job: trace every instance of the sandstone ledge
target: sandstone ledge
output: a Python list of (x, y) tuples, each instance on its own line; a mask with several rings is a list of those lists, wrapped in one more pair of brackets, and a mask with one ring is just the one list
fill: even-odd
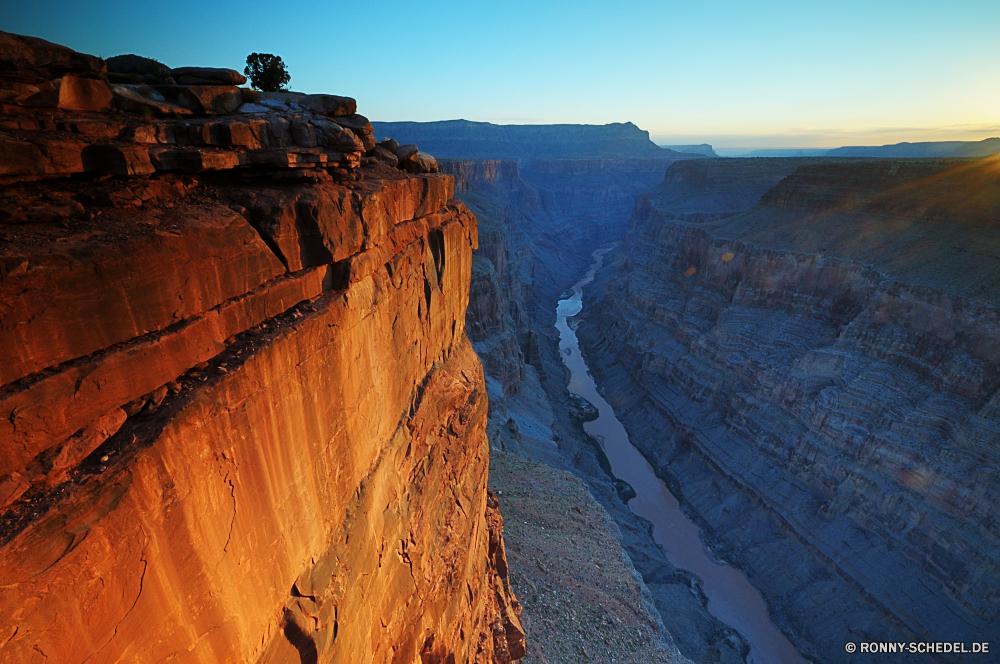
[(145, 120), (131, 114), (6, 105), (0, 124), (0, 240), (0, 342), (11, 359), (0, 368), (0, 610), (6, 617), (0, 659), (16, 661), (244, 662), (363, 661), (510, 662), (525, 652), (519, 605), (509, 588), (500, 513), (487, 491), (486, 390), (480, 366), (464, 330), (473, 250), (477, 245), (476, 218), (453, 196), (453, 181), (427, 156), (392, 167), (361, 155), (375, 143), (364, 116), (325, 117), (290, 107), (225, 117)]

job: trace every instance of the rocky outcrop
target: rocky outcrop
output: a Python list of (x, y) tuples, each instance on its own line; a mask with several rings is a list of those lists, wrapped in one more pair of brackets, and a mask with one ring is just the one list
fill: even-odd
[[(712, 224), (683, 222), (648, 198), (640, 204), (612, 268), (599, 277), (579, 333), (599, 385), (637, 445), (705, 529), (713, 548), (745, 569), (766, 598), (776, 622), (806, 655), (820, 661), (848, 661), (842, 643), (867, 640), (930, 641), (995, 639), (1000, 633), (996, 611), (1000, 572), (991, 486), (999, 464), (1000, 420), (994, 404), (1000, 384), (995, 256), (997, 199), (996, 160), (952, 161), (830, 161), (802, 166), (764, 194), (750, 211)], [(657, 193), (680, 199), (691, 189), (677, 176)]]
[(67, 48), (36, 38), (0, 32), (0, 104), (18, 104), (35, 108), (42, 107), (89, 111), (105, 111), (110, 109), (112, 94), (106, 82), (99, 77), (106, 71), (105, 63), (100, 58), (78, 53)]
[[(482, 370), (464, 331), (476, 236), (476, 217), (453, 196), (450, 175), (413, 174), (362, 158), (356, 131), (302, 110), (192, 122), (147, 122), (126, 113), (81, 115), (57, 108), (44, 118), (8, 106), (3, 198), (0, 208), (0, 340), (9, 358), (0, 377), (0, 613), (4, 614), (0, 659), (21, 662), (295, 662), (373, 661), (510, 662), (525, 654), (519, 604), (510, 590), (498, 503), (488, 492), (487, 392)], [(331, 135), (352, 144), (341, 161), (329, 160)], [(277, 150), (270, 140), (303, 148)]]

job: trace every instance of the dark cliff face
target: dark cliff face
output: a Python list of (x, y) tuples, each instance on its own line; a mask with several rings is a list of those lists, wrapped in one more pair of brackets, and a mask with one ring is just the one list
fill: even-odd
[(457, 194), (479, 217), (480, 246), (476, 253), (468, 323), (472, 342), (482, 344), (491, 339), (489, 348), (479, 347), (488, 374), (499, 379), (506, 395), (516, 393), (521, 372), (513, 370), (511, 339), (516, 339), (522, 355), (537, 356), (537, 335), (549, 334), (557, 296), (584, 271), (589, 253), (594, 246), (619, 239), (639, 195), (660, 178), (672, 161), (653, 159), (550, 159), (533, 161), (522, 169), (514, 162), (498, 160), (441, 160), (441, 170), (454, 176)]
[(996, 301), (1000, 296), (1000, 190), (1000, 156), (976, 160), (846, 160), (805, 166), (768, 192), (754, 210), (713, 227), (712, 233), (720, 237), (743, 239), (757, 245), (840, 257), (870, 266), (887, 275), (908, 283), (929, 286), (969, 297)]
[[(584, 273), (590, 252), (596, 246), (619, 239), (638, 193), (663, 177), (663, 164), (645, 160), (544, 160), (520, 171), (513, 162), (441, 161), (442, 172), (456, 174), (456, 195), (478, 216), (480, 244), (474, 259), (466, 328), (483, 363), (490, 392), (490, 411), (487, 429), (493, 449), (506, 449), (560, 469), (569, 466), (614, 520), (621, 533), (621, 544), (648, 588), (651, 606), (665, 627), (663, 640), (676, 643), (682, 655), (694, 662), (736, 664), (743, 661), (741, 638), (708, 613), (704, 599), (690, 575), (673, 567), (651, 537), (648, 523), (634, 516), (622, 502), (595, 441), (586, 437), (580, 424), (586, 416), (578, 403), (569, 398), (566, 389), (567, 374), (558, 353), (558, 337), (554, 327), (556, 299)], [(536, 411), (546, 411), (548, 420), (540, 421)], [(526, 603), (526, 615), (533, 612), (533, 603)], [(628, 602), (645, 606), (638, 597)]]
[(685, 181), (666, 182), (637, 208), (626, 239), (591, 291), (579, 333), (599, 385), (626, 425), (632, 439), (676, 491), (717, 548), (746, 570), (769, 602), (775, 620), (806, 655), (821, 661), (848, 661), (842, 645), (850, 640), (997, 640), (1000, 565), (995, 484), (1000, 464), (1000, 318), (996, 287), (1000, 221), (1000, 160), (975, 161), (826, 161), (804, 165), (765, 193), (750, 211), (715, 223), (684, 223), (656, 207), (663, 200), (714, 198), (710, 182), (701, 195)]
[(709, 221), (730, 217), (752, 208), (766, 192), (801, 166), (815, 162), (814, 159), (780, 158), (752, 158), (748, 159), (721, 159), (678, 161), (667, 170), (665, 178), (648, 192), (649, 203), (668, 218), (697, 222)]
[(461, 120), (422, 123), (412, 122), (372, 122), (378, 137), (390, 136), (402, 143), (417, 143), (424, 150), (440, 158), (464, 160), (507, 160), (601, 158), (644, 158), (675, 159), (701, 158), (705, 155), (681, 153), (659, 147), (650, 140), (648, 132), (640, 129), (631, 123), (617, 123), (605, 125), (495, 125), (490, 123)]

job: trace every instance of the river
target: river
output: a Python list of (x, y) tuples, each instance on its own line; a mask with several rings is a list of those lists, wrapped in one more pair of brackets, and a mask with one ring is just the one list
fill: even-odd
[(573, 295), (558, 302), (556, 326), (560, 335), (560, 354), (571, 375), (569, 390), (591, 402), (599, 411), (598, 419), (584, 424), (585, 430), (600, 441), (615, 476), (629, 483), (637, 494), (628, 504), (633, 513), (652, 522), (654, 539), (674, 566), (692, 573), (701, 580), (710, 613), (745, 637), (752, 649), (747, 659), (748, 664), (807, 664), (805, 660), (770, 620), (762, 597), (738, 569), (713, 559), (701, 541), (698, 527), (689, 520), (680, 508), (678, 502), (644, 457), (631, 443), (623, 426), (616, 417), (612, 408), (597, 391), (595, 383), (580, 352), (577, 336), (566, 320), (582, 311), (582, 292), (603, 264), (603, 257), (612, 248), (603, 248), (592, 253), (593, 261), (586, 275), (572, 287)]

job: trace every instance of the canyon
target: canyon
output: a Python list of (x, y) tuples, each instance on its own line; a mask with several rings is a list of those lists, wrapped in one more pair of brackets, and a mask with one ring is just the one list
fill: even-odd
[[(726, 661), (724, 624), (710, 638), (693, 638), (691, 623), (710, 624), (675, 593), (686, 573), (673, 567), (651, 543), (648, 526), (621, 507), (630, 495), (580, 425), (597, 414), (570, 394), (553, 327), (556, 300), (583, 274), (590, 250), (625, 237), (584, 294), (585, 310), (573, 322), (597, 385), (637, 446), (699, 529), (711, 554), (743, 570), (767, 601), (771, 618), (809, 661), (850, 661), (844, 643), (866, 641), (992, 640), (997, 634), (993, 483), (998, 465), (996, 298), (1000, 166), (995, 159), (805, 159), (677, 160), (630, 211), (605, 207), (606, 223), (584, 237), (549, 207), (536, 179), (510, 162), (442, 162), (442, 168), (463, 174), (459, 193), (488, 229), (479, 253), (491, 262), (474, 273), (472, 304), (492, 312), (491, 334), (479, 336), (491, 392), (491, 443), (573, 471), (619, 525), (623, 542), (679, 651), (694, 661)], [(523, 402), (542, 398), (552, 408), (543, 432)], [(565, 229), (558, 255), (549, 250), (550, 226)], [(913, 655), (912, 661), (961, 661), (961, 655)], [(631, 214), (626, 233), (618, 234), (622, 215)], [(738, 636), (729, 656), (742, 660)], [(584, 159), (579, 159), (564, 169), (582, 171)]]
[(998, 390), (997, 308), (998, 160), (827, 160), (799, 166), (746, 211), (709, 222), (667, 211), (685, 192), (671, 192), (670, 180), (701, 183), (697, 168), (729, 169), (728, 163), (674, 164), (663, 186), (640, 201), (622, 246), (610, 257), (612, 268), (600, 275), (578, 331), (600, 388), (624, 422), (633, 441), (700, 523), (710, 548), (748, 572), (769, 603), (774, 620), (806, 656), (817, 661), (850, 661), (841, 644), (851, 641), (993, 640), (997, 635), (997, 534), (992, 516), (1000, 423), (995, 406)]
[[(0, 369), (0, 661), (31, 662), (513, 662), (848, 662), (847, 642), (998, 641), (997, 444), (1000, 440), (1000, 161), (988, 142), (932, 159), (832, 157), (719, 159), (707, 145), (662, 149), (634, 124), (502, 126), (476, 122), (369, 122), (349, 96), (249, 93), (236, 71), (186, 67), (140, 83), (93, 57), (33, 38), (0, 33), (0, 341), (7, 357)], [(752, 630), (724, 610), (716, 572), (734, 604), (754, 605)], [(901, 658), (913, 662), (966, 661), (942, 654)]]

